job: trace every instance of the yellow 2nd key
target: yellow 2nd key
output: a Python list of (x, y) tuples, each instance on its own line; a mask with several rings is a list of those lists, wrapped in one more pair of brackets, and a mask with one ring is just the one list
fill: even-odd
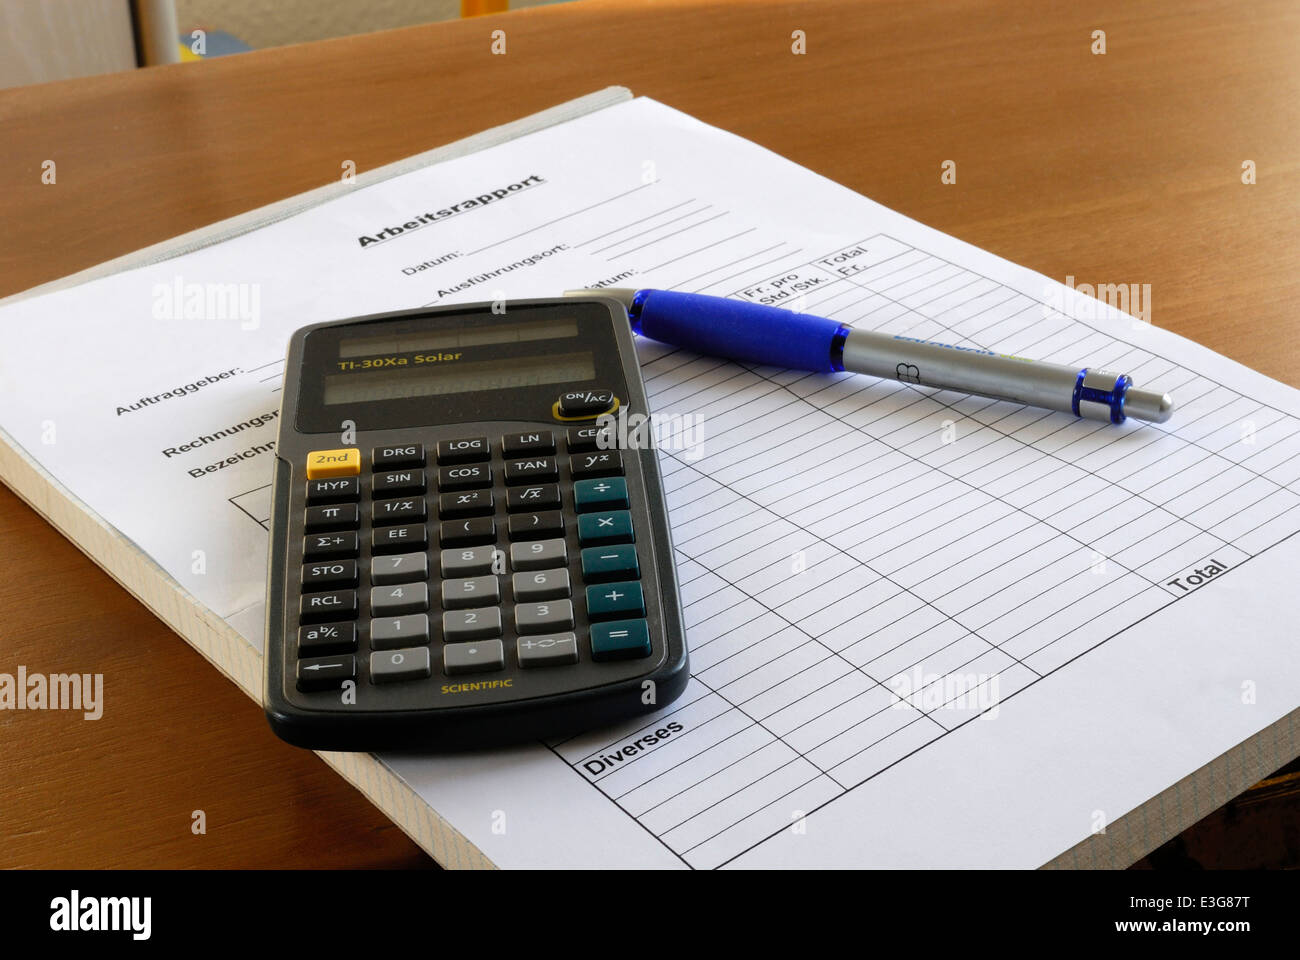
[(318, 479), (359, 475), (361, 467), (360, 452), (357, 448), (340, 449), (309, 452), (307, 460), (307, 478), (311, 480)]

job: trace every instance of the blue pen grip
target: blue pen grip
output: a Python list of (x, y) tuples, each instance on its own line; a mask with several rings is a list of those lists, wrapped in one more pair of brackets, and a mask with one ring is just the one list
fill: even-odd
[(837, 321), (745, 301), (660, 290), (647, 291), (640, 303), (640, 312), (634, 321), (641, 335), (702, 353), (767, 365), (821, 372), (839, 370), (838, 357), (833, 357), (834, 342), (842, 327)]

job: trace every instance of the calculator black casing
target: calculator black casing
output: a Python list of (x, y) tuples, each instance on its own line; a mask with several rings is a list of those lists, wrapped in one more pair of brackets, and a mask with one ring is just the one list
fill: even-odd
[[(292, 745), (321, 750), (450, 750), (570, 735), (663, 708), (681, 694), (690, 678), (680, 599), (657, 453), (651, 444), (622, 451), (652, 643), (650, 658), (594, 663), (584, 633), (587, 621), (580, 577), (574, 578), (573, 603), (580, 664), (522, 670), (513, 658), (513, 620), (503, 616), (506, 672), (516, 683), (508, 695), (499, 690), (443, 696), (441, 685), (492, 677), (488, 674), (442, 676), (440, 630), (431, 629), (432, 678), (400, 684), (372, 685), (368, 675), (369, 630), (358, 627), (356, 704), (343, 706), (338, 690), (302, 692), (296, 686), (298, 579), (307, 481), (303, 467), (307, 451), (351, 447), (361, 450), (363, 478), (369, 476), (372, 447), (422, 441), (426, 450), (430, 578), (430, 623), (440, 622), (435, 442), (442, 439), (546, 429), (555, 432), (571, 579), (579, 549), (564, 435), (573, 424), (556, 420), (551, 404), (562, 390), (578, 387), (612, 387), (628, 415), (650, 413), (625, 307), (616, 300), (595, 296), (506, 302), (470, 304), (387, 313), (303, 327), (292, 335), (287, 354), (272, 499), (268, 571), (264, 705), (273, 732)], [(322, 406), (319, 361), (336, 330), (462, 316), (483, 324), (574, 316), (580, 325), (579, 342), (596, 356), (596, 378), (482, 394), (459, 394), (452, 403), (436, 397), (388, 402), (383, 416), (369, 403)], [(507, 550), (505, 499), (498, 440), (492, 456), (498, 547)], [(358, 624), (368, 622), (370, 543), (361, 537)], [(340, 443), (343, 418), (355, 422), (355, 443)], [(396, 420), (454, 418), (451, 423), (393, 425)], [(500, 579), (503, 608), (511, 599), (509, 569)], [(363, 480), (360, 504), (363, 518), (372, 496)], [(573, 670), (594, 684), (573, 690)]]

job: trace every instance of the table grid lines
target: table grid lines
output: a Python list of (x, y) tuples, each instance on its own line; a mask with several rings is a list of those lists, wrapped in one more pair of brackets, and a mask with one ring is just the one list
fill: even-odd
[[(964, 267), (879, 234), (819, 259), (790, 262), (805, 252), (778, 242), (684, 279), (673, 290), (750, 262), (705, 290), (773, 269), (783, 271), (730, 293), (754, 299), (777, 278), (809, 280), (822, 314), (883, 330), (1008, 352), (1047, 350), (1046, 361), (1069, 362), (1077, 351), (1153, 380), (1177, 377), (1183, 415), (1170, 430), (1150, 425), (1123, 431), (1009, 403), (848, 375), (817, 375), (723, 362), (644, 342), (643, 369), (655, 411), (703, 407), (719, 439), (699, 462), (660, 449), (690, 638), (693, 677), (686, 696), (652, 721), (550, 747), (689, 867), (720, 867), (790, 826), (791, 815), (817, 810), (987, 711), (986, 704), (948, 714), (953, 704), (982, 687), (1010, 684), (997, 705), (1177, 601), (1176, 577), (1211, 558), (1231, 569), (1300, 531), (1300, 500), (1285, 469), (1300, 457), (1300, 421)], [(686, 729), (668, 744), (596, 774), (582, 767), (618, 744), (676, 718)], [(835, 255), (882, 247), (885, 253), (862, 269), (831, 271)], [(689, 262), (753, 232), (743, 229), (668, 262)], [(1161, 467), (1173, 460), (1203, 479), (1185, 489)], [(1248, 449), (1230, 434), (1246, 422), (1270, 441)], [(910, 691), (896, 681), (933, 667)], [(947, 682), (964, 675), (978, 681), (952, 693)], [(938, 442), (942, 427), (953, 429), (954, 443)], [(990, 569), (979, 564), (992, 551), (999, 561)], [(805, 557), (801, 571), (779, 567)]]

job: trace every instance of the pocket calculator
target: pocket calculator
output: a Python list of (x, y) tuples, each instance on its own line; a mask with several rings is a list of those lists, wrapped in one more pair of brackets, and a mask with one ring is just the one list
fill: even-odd
[(273, 730), (290, 743), (315, 749), (457, 748), (573, 733), (661, 708), (679, 695), (689, 679), (682, 616), (657, 454), (651, 444), (630, 444), (618, 426), (650, 414), (626, 312), (615, 299), (591, 298), (518, 301), (405, 311), (308, 326), (291, 337), (285, 368), (270, 530), (264, 705)]

